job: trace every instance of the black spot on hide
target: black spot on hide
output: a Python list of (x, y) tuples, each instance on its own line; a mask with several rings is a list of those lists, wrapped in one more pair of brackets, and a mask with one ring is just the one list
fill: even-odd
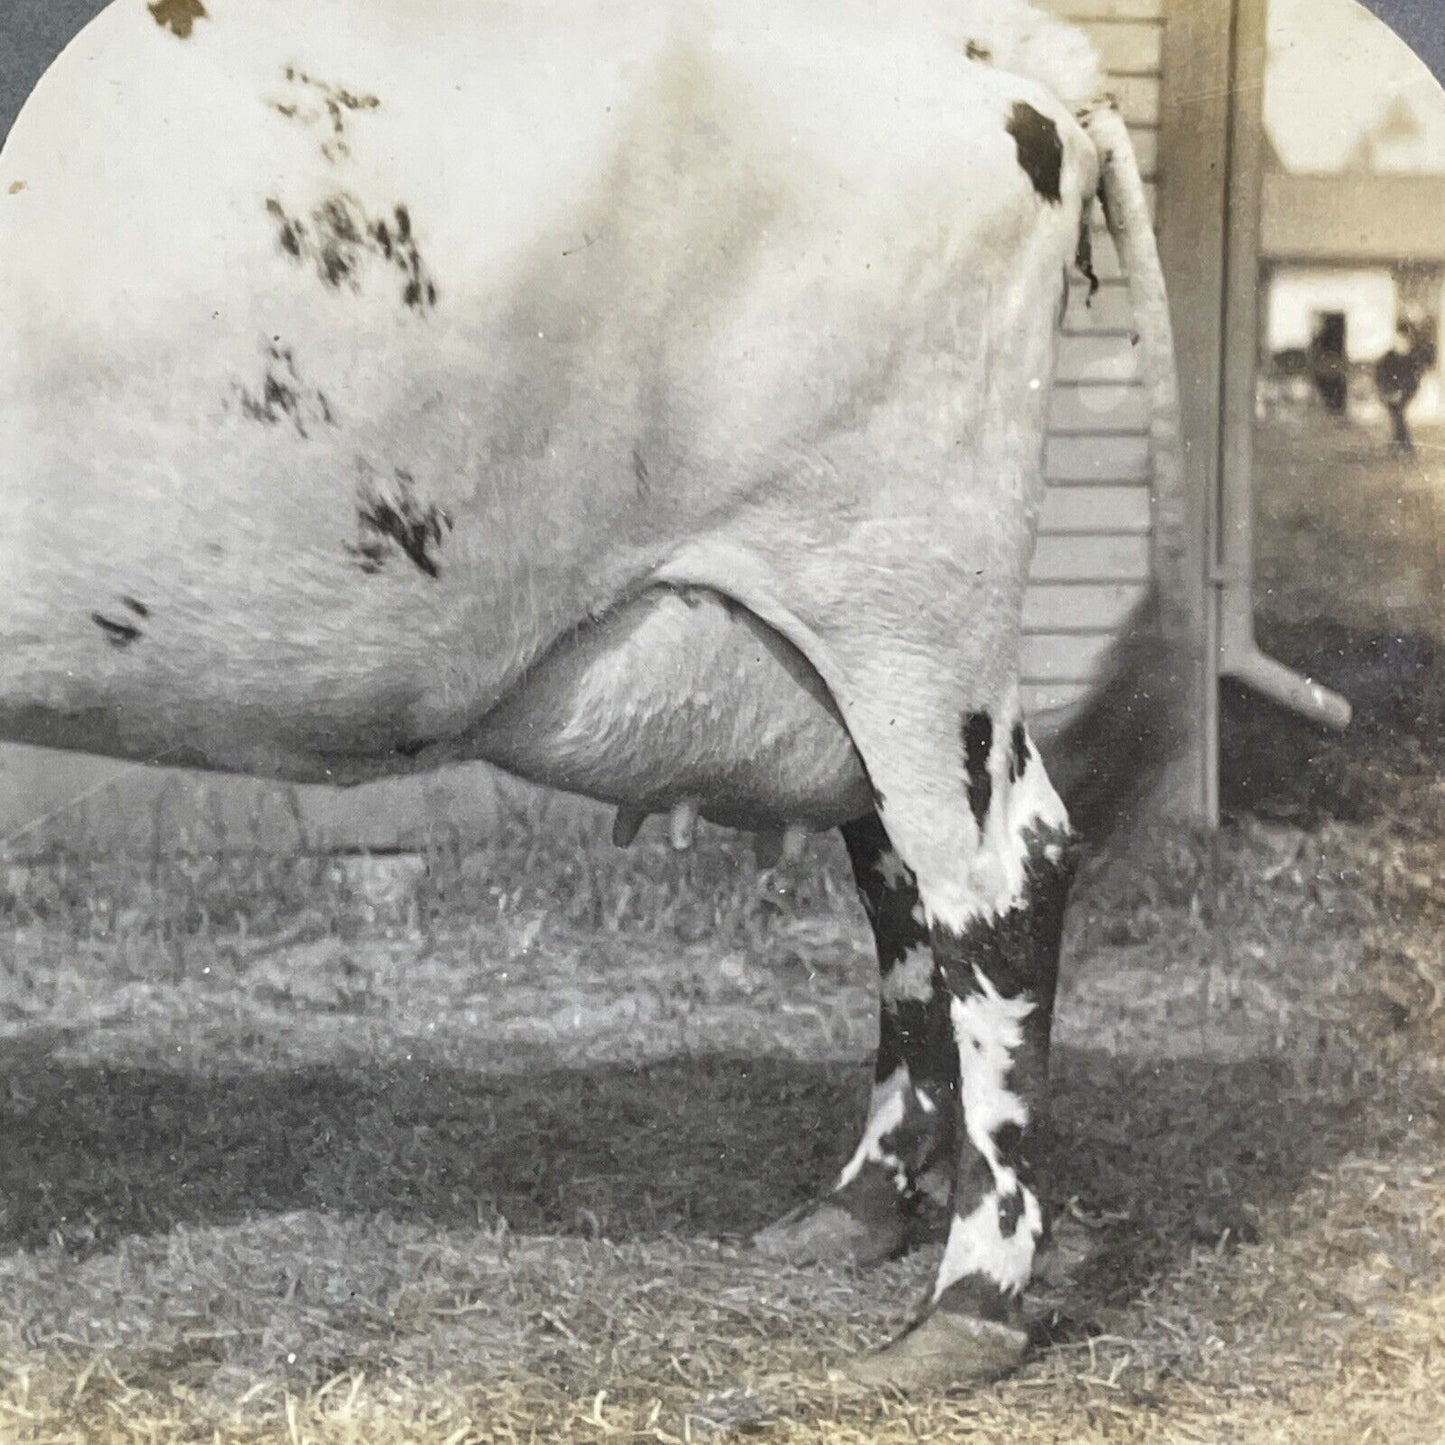
[(1008, 1123), (996, 1130), (992, 1137), (1001, 1160), (1012, 1167), (1016, 1165), (1020, 1154), (1023, 1140), (1023, 1131), (1018, 1124)]
[(239, 385), (236, 389), (242, 413), (251, 420), (272, 426), (288, 421), (302, 439), (310, 436), (309, 425), (336, 426), (336, 418), (328, 398), (320, 389), (308, 386), (302, 381), (292, 350), (275, 341), (266, 346), (263, 380), (255, 391)]
[(977, 41), (970, 39), (965, 46), (965, 56), (970, 60), (987, 63), (992, 61), (992, 52), (988, 47)]
[(315, 207), (307, 218), (290, 214), (276, 197), (267, 199), (266, 210), (276, 224), (277, 243), (284, 254), (301, 264), (311, 264), (323, 285), (332, 290), (347, 289), (359, 295), (364, 273), (373, 264), (385, 265), (398, 275), (402, 305), (419, 313), (427, 313), (438, 301), (438, 288), (426, 265), (414, 234), (412, 218), (406, 205), (392, 206), (389, 218), (374, 219), (354, 196), (338, 192)]
[(1011, 731), (1008, 775), (1011, 783), (1021, 778), (1027, 767), (1029, 752), (1029, 743), (1024, 723), (1020, 720), (1015, 722)]
[(1008, 1239), (1013, 1237), (1023, 1216), (1023, 1197), (1022, 1190), (1016, 1189), (1000, 1199), (998, 1208), (1000, 1233), (1003, 1238)]
[(1032, 828), (1025, 835), (1025, 883), (1020, 903), (1002, 915), (980, 917), (957, 933), (935, 927), (932, 935), (936, 957), (950, 991), (962, 999), (979, 992), (975, 969), (981, 970), (1001, 996), (1013, 998), (1026, 994), (1041, 1004), (1024, 1024), (1026, 1031), (1031, 1021), (1051, 1007), (1058, 966), (1059, 942), (1068, 890), (1077, 860), (1078, 842), (1066, 829)]
[(127, 648), (142, 636), (141, 630), (129, 623), (115, 621), (97, 612), (91, 612), (91, 619), (101, 631), (107, 643), (116, 648)]
[(150, 609), (145, 604), (130, 596), (122, 596), (121, 601), (125, 607), (136, 615), (144, 619), (150, 617)]
[(988, 767), (993, 739), (993, 723), (987, 712), (975, 712), (964, 716), (962, 728), (968, 802), (978, 828), (983, 831), (991, 802), (992, 782)]
[(912, 914), (918, 898), (911, 872), (906, 872), (900, 886), (890, 886), (879, 866), (884, 856), (895, 851), (876, 813), (843, 825), (841, 831), (849, 856), (858, 890), (874, 931), (881, 973), (887, 974), (913, 948), (929, 945), (927, 929)]
[(1021, 101), (1014, 104), (1006, 129), (1014, 139), (1019, 163), (1041, 199), (1057, 204), (1061, 202), (1062, 141), (1054, 121), (1027, 103)]
[(380, 571), (392, 549), (399, 549), (426, 577), (438, 578), (441, 567), (435, 553), (454, 524), (449, 513), (435, 504), (417, 499), (413, 475), (402, 469), (395, 470), (393, 483), (381, 486), (367, 468), (358, 489), (357, 511), (358, 533), (356, 543), (347, 543), (347, 551), (357, 558), (362, 571), (371, 574)]
[(285, 81), (292, 87), (291, 99), (270, 101), (271, 108), (286, 118), (309, 128), (320, 128), (326, 136), (320, 147), (323, 158), (335, 164), (352, 153), (348, 138), (348, 119), (353, 114), (377, 109), (381, 105), (378, 97), (320, 80), (288, 64), (283, 71)]

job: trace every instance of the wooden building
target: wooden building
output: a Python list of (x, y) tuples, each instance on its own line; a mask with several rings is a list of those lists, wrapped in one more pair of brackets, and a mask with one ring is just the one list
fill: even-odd
[(1218, 810), (1218, 679), (1235, 676), (1284, 704), (1337, 726), (1349, 719), (1344, 701), (1260, 653), (1254, 638), (1252, 575), (1252, 459), (1262, 188), (1266, 151), (1262, 120), (1267, 0), (1046, 0), (1050, 8), (1086, 28), (1098, 49), (1151, 188), (1175, 335), (1182, 413), (1182, 478), (1167, 485), (1150, 445), (1148, 409), (1139, 375), (1127, 286), (1106, 237), (1095, 248), (1106, 283), (1089, 307), (1081, 279), (1069, 306), (1054, 391), (1046, 467), (1050, 490), (1026, 613), (1025, 674), (1028, 700), (1036, 712), (1067, 705), (1081, 696), (1118, 623), (1152, 576), (1169, 589), (1183, 621), (1176, 642), (1189, 734), (1170, 789), (1175, 810), (1212, 823)]
[[(1249, 480), (1257, 324), (1265, 0), (1039, 0), (1091, 33), (1130, 129), (1154, 200), (1180, 362), (1184, 463), (1183, 486), (1159, 495), (1127, 284), (1098, 216), (1094, 260), (1102, 285), (1090, 303), (1081, 277), (1069, 302), (1053, 395), (1046, 464), (1050, 487), (1026, 610), (1025, 699), (1035, 715), (1077, 703), (1116, 627), (1155, 575), (1167, 581), (1184, 622), (1177, 649), (1191, 731), (1171, 789), (1175, 806), (1188, 815), (1213, 820), (1217, 796), (1217, 679), (1221, 672), (1242, 676), (1289, 704), (1339, 719), (1338, 701), (1260, 655), (1254, 646), (1250, 589)], [(252, 782), (160, 774), (87, 759), (61, 759), (34, 750), (0, 749), (0, 835), (21, 851), (76, 830), (146, 840), (153, 836), (159, 792), (169, 789), (168, 815), (179, 821), (205, 810), (248, 828), (253, 817), (274, 819), (278, 837), (296, 836), (285, 792)], [(342, 795), (301, 788), (301, 814), (312, 834), (343, 846), (402, 846), (433, 822), (465, 832), (484, 829), (495, 807), (495, 784), (485, 768), (467, 768), (429, 782), (391, 783)], [(99, 9), (97, 0), (75, 0), (75, 8)]]
[[(1269, 305), (1263, 362), (1269, 368), (1275, 355), (1306, 346), (1324, 315), (1337, 315), (1343, 324), (1342, 354), (1356, 374), (1357, 389), (1374, 402), (1372, 362), (1396, 344), (1396, 323), (1406, 318), (1438, 341), (1445, 312), (1445, 174), (1384, 174), (1361, 169), (1338, 174), (1296, 174), (1272, 165), (1265, 174), (1261, 242), (1262, 282)], [(1445, 420), (1445, 363), (1437, 351), (1436, 364), (1426, 374), (1410, 415), (1417, 420)]]

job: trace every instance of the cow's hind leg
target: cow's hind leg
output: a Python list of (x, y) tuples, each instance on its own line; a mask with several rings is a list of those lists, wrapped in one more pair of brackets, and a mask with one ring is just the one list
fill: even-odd
[(918, 1323), (881, 1353), (855, 1362), (851, 1371), (861, 1382), (913, 1389), (944, 1387), (995, 1377), (1019, 1363), (1026, 1345), (1021, 1306), (1044, 1225), (1038, 1145), (1046, 1102), (1048, 1047), (1064, 903), (1071, 871), (1072, 844), (1066, 814), (1012, 705), (965, 710), (954, 724), (952, 757), (918, 737), (902, 747), (895, 728), (891, 748), (867, 748), (866, 720), (854, 731), (880, 791), (880, 816), (896, 848), (915, 872), (938, 983), (946, 991), (962, 1108), (947, 1246), (930, 1302)]
[(895, 1256), (928, 1236), (950, 1198), (958, 1095), (958, 1061), (946, 991), (940, 987), (915, 880), (893, 847), (875, 812), (841, 828), (877, 951), (880, 981), (880, 1025), (874, 1084), (862, 1138), (831, 1192), (758, 1233), (753, 1243), (762, 1253), (796, 1263), (842, 1259), (869, 1265)]

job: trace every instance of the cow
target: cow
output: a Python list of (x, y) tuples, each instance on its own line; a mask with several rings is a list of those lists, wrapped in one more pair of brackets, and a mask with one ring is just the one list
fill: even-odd
[(470, 758), (617, 805), (619, 842), (658, 812), (684, 847), (699, 816), (766, 839), (841, 827), (879, 944), (883, 1005), (877, 1084), (860, 1145), (831, 1192), (759, 1239), (772, 1254), (879, 1258), (905, 1247), (923, 1195), (943, 1201), (948, 1235), (933, 1293), (909, 1332), (849, 1367), (862, 1383), (923, 1390), (991, 1378), (1022, 1357), (1021, 1296), (1046, 1227), (1039, 1143), (1055, 972), (1076, 836), (1019, 703), (1021, 607), (1042, 491), (1042, 445), (1057, 321), (1101, 178), (1109, 219), (1145, 304), (1158, 273), (1136, 165), (1082, 36), (1016, 0), (311, 0), (114, 0), (39, 83), (0, 156), (0, 738), (158, 763), (341, 786)]

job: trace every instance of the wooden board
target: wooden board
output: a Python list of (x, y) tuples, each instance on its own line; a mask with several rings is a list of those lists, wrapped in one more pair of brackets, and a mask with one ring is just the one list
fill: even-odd
[(1088, 582), (1098, 584), (1132, 582), (1145, 583), (1150, 575), (1149, 540), (1147, 536), (1127, 534), (1042, 536), (1037, 544), (1030, 576), (1032, 582)]
[(1126, 619), (1133, 608), (1146, 594), (1146, 586), (1137, 583), (1083, 584), (1060, 583), (1056, 584), (1037, 584), (1029, 590), (1024, 606), (1024, 626), (1031, 633), (1114, 633)]
[(1085, 684), (1054, 682), (1025, 682), (1020, 690), (1023, 709), (1035, 734), (1046, 734), (1087, 697), (1089, 689)]
[(1106, 336), (1078, 333), (1060, 338), (1055, 371), (1055, 387), (1082, 382), (1096, 384), (1127, 382), (1139, 378), (1139, 349), (1126, 337)]
[(1060, 485), (1083, 484), (1092, 485), (1108, 481), (1145, 482), (1150, 478), (1150, 461), (1148, 437), (1139, 436), (1053, 436), (1047, 439), (1045, 455), (1045, 475), (1050, 482)]
[(1057, 681), (1087, 683), (1094, 674), (1112, 639), (1112, 632), (1104, 631), (1090, 634), (1076, 633), (1063, 634), (1036, 632), (1024, 636), (1022, 653), (1022, 680), (1029, 683)]
[(1050, 396), (1049, 429), (1058, 434), (1077, 434), (1081, 432), (1097, 432), (1146, 431), (1149, 421), (1147, 396), (1139, 384), (1056, 383)]
[(1144, 75), (1157, 77), (1162, 67), (1163, 23), (1157, 19), (1096, 24), (1088, 27), (1089, 36), (1099, 55), (1102, 65), (1111, 78)]
[(1157, 75), (1143, 76), (1110, 76), (1108, 89), (1114, 97), (1124, 118), (1130, 124), (1158, 124), (1161, 110), (1161, 84)]
[(1135, 535), (1148, 533), (1150, 523), (1150, 494), (1146, 484), (1064, 487), (1051, 487), (1046, 495), (1040, 520), (1040, 535), (1072, 535), (1105, 534)]
[(1123, 281), (1101, 281), (1099, 288), (1091, 294), (1087, 281), (1071, 279), (1068, 302), (1063, 321), (1062, 334), (1067, 336), (1096, 333), (1130, 335), (1134, 333), (1133, 307), (1127, 284)]

